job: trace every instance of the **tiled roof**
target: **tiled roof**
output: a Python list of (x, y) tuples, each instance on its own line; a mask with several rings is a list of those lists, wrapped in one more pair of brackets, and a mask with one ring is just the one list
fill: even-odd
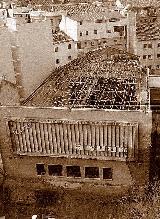
[(26, 99), (23, 104), (29, 106), (52, 107), (56, 106), (79, 107), (88, 107), (112, 109), (139, 109), (139, 102), (137, 98), (137, 90), (140, 83), (141, 77), (143, 73), (142, 69), (136, 56), (132, 55), (111, 47), (105, 48), (87, 53), (84, 57), (79, 58), (64, 66), (56, 69), (39, 87), (31, 96)]
[(55, 44), (59, 42), (61, 42), (72, 41), (72, 40), (68, 35), (61, 31), (57, 31), (53, 33), (53, 44)]
[(136, 32), (137, 34), (137, 38), (139, 41), (143, 41), (152, 40), (160, 39), (160, 21), (157, 21), (159, 20), (155, 18), (155, 21), (149, 17), (146, 17), (142, 22), (142, 19), (137, 22), (137, 28)]
[(139, 8), (143, 8), (150, 7), (152, 6), (156, 8), (156, 7), (160, 7), (160, 1), (158, 0), (121, 0), (121, 3), (126, 6), (127, 5), (131, 5), (131, 7)]
[(85, 7), (79, 7), (71, 9), (73, 10), (68, 10), (67, 15), (71, 17), (72, 19), (80, 21), (83, 20), (89, 20), (87, 21), (96, 20), (107, 20), (111, 18), (118, 18), (118, 19), (122, 18), (122, 15), (117, 11), (110, 11), (107, 9), (102, 7), (98, 7), (94, 5), (89, 5)]

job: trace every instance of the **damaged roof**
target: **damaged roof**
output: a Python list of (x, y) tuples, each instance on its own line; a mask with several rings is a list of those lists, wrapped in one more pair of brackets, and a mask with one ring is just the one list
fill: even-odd
[(74, 60), (64, 66), (57, 68), (22, 104), (29, 106), (52, 107), (85, 107), (110, 109), (138, 109), (139, 107), (138, 92), (142, 75), (145, 73), (139, 63), (138, 57), (113, 47), (106, 47), (88, 53), (84, 56)]

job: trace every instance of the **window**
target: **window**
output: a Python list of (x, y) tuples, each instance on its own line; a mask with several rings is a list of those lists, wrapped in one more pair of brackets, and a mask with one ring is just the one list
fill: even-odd
[(157, 54), (157, 58), (160, 58), (160, 54)]
[(97, 30), (94, 30), (94, 34), (97, 34)]
[(80, 49), (81, 49), (81, 43), (79, 41), (77, 44), (77, 48)]
[(62, 165), (48, 165), (48, 167), (49, 175), (56, 176), (62, 176)]
[(46, 171), (45, 170), (44, 164), (36, 164), (37, 175), (45, 175)]
[(103, 41), (104, 45), (106, 42), (107, 41)]
[(82, 32), (80, 32), (80, 36), (82, 36)]
[(148, 44), (148, 48), (152, 48), (152, 44)]
[(110, 168), (103, 168), (103, 179), (112, 179), (112, 169)]
[(55, 50), (55, 52), (58, 52), (58, 47), (56, 47)]
[(71, 60), (72, 59), (71, 56), (68, 56), (68, 60)]
[(157, 69), (159, 69), (160, 67), (160, 65), (157, 65)]
[(82, 21), (80, 21), (80, 25), (82, 25)]
[(86, 31), (86, 35), (88, 35), (88, 31)]
[(85, 178), (99, 178), (99, 168), (97, 167), (85, 167)]
[(143, 48), (147, 48), (147, 44), (145, 44), (144, 43)]
[(68, 49), (71, 49), (71, 44), (69, 44), (68, 47)]
[(58, 59), (56, 59), (56, 64), (59, 64), (60, 62), (60, 60)]
[(66, 167), (67, 171), (67, 177), (81, 177), (80, 166), (68, 166)]
[(108, 30), (105, 32), (110, 33), (111, 33), (111, 30)]
[(152, 55), (148, 55), (148, 59), (152, 60), (150, 59), (152, 59)]
[(160, 47), (160, 43), (158, 43), (157, 47)]
[(147, 57), (147, 55), (143, 55), (143, 59), (146, 59)]

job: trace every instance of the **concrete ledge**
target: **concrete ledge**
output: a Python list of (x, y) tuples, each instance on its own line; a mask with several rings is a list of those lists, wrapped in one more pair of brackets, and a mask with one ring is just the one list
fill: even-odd
[(150, 76), (149, 79), (149, 87), (152, 88), (150, 87), (160, 88), (160, 76)]

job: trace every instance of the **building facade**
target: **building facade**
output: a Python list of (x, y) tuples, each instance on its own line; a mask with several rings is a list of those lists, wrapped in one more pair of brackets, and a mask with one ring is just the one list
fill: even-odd
[(87, 53), (86, 56), (76, 59), (64, 66), (57, 68), (30, 97), (25, 100), (21, 106), (2, 106), (0, 112), (1, 122), (0, 126), (1, 146), (2, 159), (4, 164), (5, 178), (4, 188), (9, 192), (11, 201), (30, 203), (36, 202), (44, 197), (40, 192), (49, 194), (54, 191), (61, 192), (65, 190), (83, 194), (84, 193), (110, 195), (120, 195), (124, 194), (135, 185), (144, 188), (149, 179), (149, 162), (150, 138), (152, 123), (152, 114), (148, 107), (148, 95), (147, 74), (139, 65), (136, 57), (116, 49), (107, 48), (96, 51)]

